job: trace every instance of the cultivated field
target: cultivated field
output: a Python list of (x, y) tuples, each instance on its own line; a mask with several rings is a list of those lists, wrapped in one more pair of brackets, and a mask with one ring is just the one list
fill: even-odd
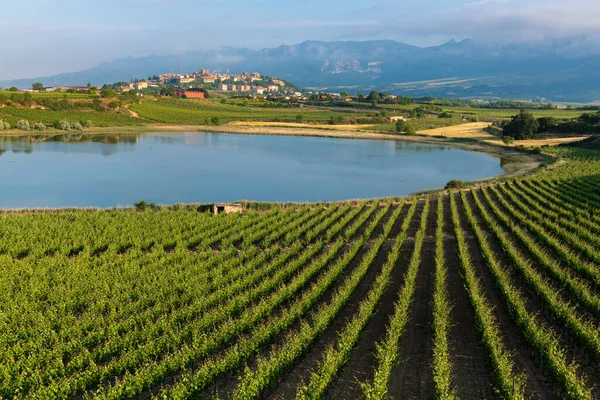
[(485, 131), (485, 128), (489, 127), (490, 123), (488, 122), (478, 122), (476, 123), (470, 123), (433, 129), (423, 130), (418, 131), (417, 134), (421, 135), (454, 138), (476, 139), (485, 138), (495, 138), (495, 136)]
[(566, 160), (534, 176), (470, 190), (399, 202), (367, 202), (279, 206), (265, 211), (215, 217), (190, 207), (152, 210), (11, 212), (0, 215), (0, 397), (47, 399), (78, 398), (118, 399), (141, 398), (368, 398), (564, 398), (583, 399), (600, 398), (600, 332), (600, 154), (589, 149), (547, 149)]
[(247, 121), (295, 122), (300, 115), (301, 121), (322, 122), (329, 122), (332, 117), (350, 117), (355, 118), (366, 117), (370, 114), (375, 114), (376, 110), (369, 112), (365, 110), (359, 113), (341, 108), (333, 109), (307, 106), (302, 108), (269, 107), (264, 102), (252, 101), (245, 102), (233, 101), (223, 104), (217, 99), (199, 100), (199, 101), (179, 99), (162, 99), (155, 101), (150, 100), (137, 104), (131, 104), (130, 109), (138, 113), (140, 117), (151, 123), (177, 124), (188, 125), (207, 125), (213, 123), (212, 118), (218, 118), (220, 122)]

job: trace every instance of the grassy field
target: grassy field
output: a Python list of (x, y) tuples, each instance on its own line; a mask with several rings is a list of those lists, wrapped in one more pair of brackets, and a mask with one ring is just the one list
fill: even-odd
[(600, 151), (558, 147), (544, 150), (561, 160), (532, 175), (460, 191), (404, 200), (303, 205), (271, 206), (260, 212), (214, 216), (189, 207), (130, 210), (74, 210), (3, 213), (0, 221), (0, 398), (82, 398), (113, 399), (154, 398), (286, 398), (376, 399), (391, 398), (554, 398), (591, 399), (600, 397), (600, 341), (598, 333), (600, 311)]
[(252, 121), (240, 121), (231, 123), (232, 126), (262, 127), (272, 127), (295, 128), (315, 129), (338, 130), (345, 130), (349, 131), (356, 130), (368, 130), (373, 128), (373, 125), (358, 124), (346, 125), (318, 124), (289, 123), (281, 122), (274, 122)]
[[(508, 120), (512, 116), (519, 113), (520, 108), (486, 108), (445, 105), (440, 107), (455, 117), (476, 115), (480, 120), (489, 121)], [(576, 118), (586, 111), (579, 110), (557, 109), (527, 109), (537, 118), (551, 116), (560, 119), (571, 119)], [(415, 103), (408, 105), (394, 105), (386, 104), (380, 106), (388, 110), (394, 111), (400, 114), (408, 116), (409, 111), (423, 105)]]
[[(548, 146), (557, 146), (563, 144), (571, 143), (580, 141), (587, 138), (585, 135), (581, 137), (553, 138), (547, 139), (537, 139), (521, 140), (517, 140), (510, 146), (523, 146), (527, 147)], [(484, 140), (485, 142), (496, 145), (504, 145), (503, 141), (496, 139), (492, 140)]]

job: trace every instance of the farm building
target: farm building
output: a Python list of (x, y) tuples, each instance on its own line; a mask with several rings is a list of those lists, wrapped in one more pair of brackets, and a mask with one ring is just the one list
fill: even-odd
[(206, 97), (204, 92), (203, 91), (185, 90), (175, 90), (175, 95), (180, 97), (200, 99), (205, 99)]

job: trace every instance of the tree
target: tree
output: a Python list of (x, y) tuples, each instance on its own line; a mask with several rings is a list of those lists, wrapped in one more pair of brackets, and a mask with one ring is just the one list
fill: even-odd
[(445, 190), (460, 189), (458, 190), (465, 188), (467, 185), (463, 182), (459, 180), (451, 180), (446, 184), (445, 189)]
[(32, 84), (32, 89), (35, 91), (42, 91), (44, 88), (43, 84), (40, 82), (36, 82)]
[(374, 91), (371, 91), (367, 98), (368, 101), (373, 102), (377, 102), (380, 100), (380, 96), (378, 92)]
[(518, 140), (521, 139), (534, 138), (539, 127), (539, 123), (533, 115), (533, 114), (522, 109), (519, 114), (513, 116), (510, 122), (504, 126), (503, 135), (506, 136), (510, 136)]
[(584, 123), (584, 124), (593, 126), (598, 125), (600, 124), (600, 115), (598, 114), (594, 114), (586, 113), (577, 118), (578, 122)]
[(514, 138), (510, 136), (503, 136), (502, 139), (503, 143), (507, 145), (512, 145), (514, 142)]
[(405, 131), (407, 123), (403, 120), (398, 120), (397, 119), (395, 128), (397, 133), (402, 133)]
[(105, 98), (111, 98), (116, 96), (116, 91), (110, 87), (103, 87), (100, 92), (102, 97)]
[(538, 126), (537, 132), (547, 132), (558, 126), (559, 122), (559, 120), (553, 117), (542, 117), (537, 119), (538, 123), (539, 127)]
[(350, 95), (348, 93), (345, 89), (342, 93), (342, 96), (346, 97)]
[(13, 86), (9, 88), (8, 91), (17, 92), (18, 90), (18, 88), (14, 86)]

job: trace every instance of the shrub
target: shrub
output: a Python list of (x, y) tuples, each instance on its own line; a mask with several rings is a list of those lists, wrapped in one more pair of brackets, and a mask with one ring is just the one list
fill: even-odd
[(399, 120), (396, 122), (395, 129), (397, 133), (402, 133), (405, 131), (407, 123), (403, 120)]
[(70, 125), (68, 121), (66, 120), (61, 120), (56, 122), (55, 121), (54, 126), (57, 130), (58, 129), (66, 131), (70, 130)]
[(4, 128), (4, 124), (2, 120), (0, 120), (0, 130), (3, 130)]
[(33, 125), (33, 129), (39, 131), (45, 131), (46, 129), (46, 127), (44, 123), (38, 122)]
[(8, 122), (4, 121), (2, 123), (2, 127), (4, 130), (8, 130), (11, 129), (11, 125)]
[(17, 123), (17, 129), (24, 130), (30, 130), (31, 127), (30, 126), (29, 122), (26, 120), (19, 120)]
[(507, 145), (510, 145), (514, 144), (514, 137), (510, 136), (503, 136), (502, 139), (503, 143)]
[(91, 120), (87, 120), (85, 123), (85, 128), (92, 128), (93, 126), (93, 122)]
[(530, 155), (531, 154), (542, 154), (542, 149), (539, 147), (535, 147), (529, 150)]
[(80, 131), (84, 129), (83, 128), (82, 125), (78, 122), (74, 122), (73, 124), (72, 122), (70, 126), (71, 130), (76, 130)]
[(147, 209), (151, 209), (154, 210), (158, 209), (158, 207), (155, 203), (151, 203), (144, 201), (146, 200), (141, 199), (141, 200), (135, 203), (134, 202), (134, 207), (135, 207), (137, 211), (143, 211)]
[(145, 200), (141, 199), (141, 200), (135, 203), (134, 202), (134, 207), (135, 207), (137, 211), (143, 211), (147, 209), (149, 205)]
[(401, 134), (408, 135), (412, 135), (416, 134), (416, 132), (415, 127), (408, 123), (403, 120), (397, 120), (395, 128), (396, 132)]
[(212, 117), (211, 119), (211, 123), (214, 125), (220, 125), (221, 123), (221, 121), (219, 117)]
[(468, 186), (463, 182), (459, 180), (452, 180), (448, 182), (445, 187), (445, 190), (458, 189), (462, 189)]
[(408, 124), (407, 125), (404, 132), (405, 135), (414, 135), (416, 134), (416, 130), (413, 125)]

